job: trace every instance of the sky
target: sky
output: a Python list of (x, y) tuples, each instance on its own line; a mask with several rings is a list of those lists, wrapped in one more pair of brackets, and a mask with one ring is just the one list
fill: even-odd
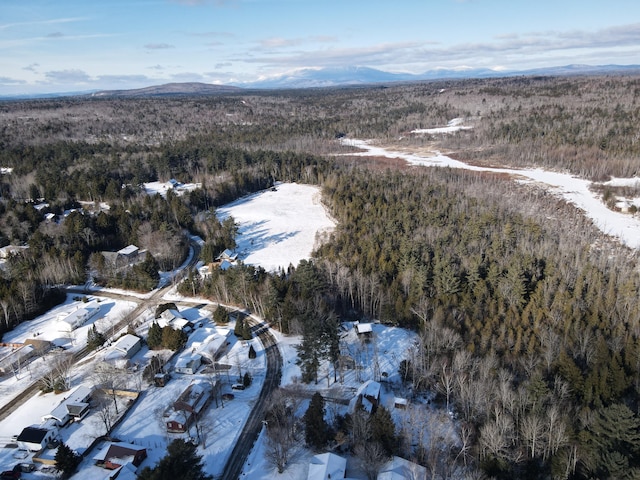
[(64, 92), (133, 88), (172, 82), (198, 82), (236, 85), (283, 75), (304, 68), (362, 66), (400, 73), (419, 73), (440, 68), (484, 68), (515, 70), (572, 64), (640, 64), (640, 2), (632, 0), (205, 0), (0, 0), (0, 95)]

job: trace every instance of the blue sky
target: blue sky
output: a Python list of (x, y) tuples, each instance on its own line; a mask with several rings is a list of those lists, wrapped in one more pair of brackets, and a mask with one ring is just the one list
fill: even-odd
[(60, 92), (143, 87), (162, 83), (191, 81), (226, 84), (257, 80), (307, 67), (365, 66), (389, 71), (418, 73), (439, 68), (487, 68), (516, 70), (571, 64), (640, 64), (640, 1), (632, 0), (261, 0), (0, 0), (0, 94)]

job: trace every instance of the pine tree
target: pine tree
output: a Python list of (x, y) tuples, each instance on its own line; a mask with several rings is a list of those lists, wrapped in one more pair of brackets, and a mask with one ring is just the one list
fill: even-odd
[(254, 345), (250, 345), (250, 346), (248, 354), (248, 358), (250, 359), (254, 359), (256, 358), (257, 354), (253, 346)]
[(137, 478), (140, 480), (163, 480), (167, 479), (178, 480), (212, 480), (211, 476), (206, 474), (203, 470), (202, 457), (196, 454), (196, 446), (182, 439), (176, 439), (169, 444), (167, 454), (153, 469), (146, 467), (141, 471)]
[(147, 343), (150, 349), (156, 349), (161, 348), (162, 344), (162, 328), (155, 322), (153, 322), (148, 331)]
[(87, 337), (87, 346), (88, 350), (94, 350), (103, 345), (105, 341), (105, 338), (103, 334), (97, 331), (95, 324), (88, 330)]
[(229, 320), (227, 309), (222, 306), (223, 305), (218, 305), (218, 306), (214, 312), (213, 317), (213, 319), (216, 324), (227, 324)]
[(307, 445), (317, 450), (319, 450), (326, 445), (328, 438), (328, 433), (329, 427), (324, 417), (325, 413), (325, 403), (324, 399), (320, 393), (316, 392), (311, 399), (309, 406), (303, 417), (305, 424), (305, 440)]
[(75, 471), (82, 459), (80, 455), (76, 454), (73, 450), (64, 443), (61, 443), (58, 448), (54, 457), (56, 469), (62, 472), (64, 478), (69, 478)]
[(371, 418), (372, 440), (379, 442), (388, 455), (393, 455), (398, 444), (395, 431), (395, 425), (389, 411), (383, 406), (379, 406)]

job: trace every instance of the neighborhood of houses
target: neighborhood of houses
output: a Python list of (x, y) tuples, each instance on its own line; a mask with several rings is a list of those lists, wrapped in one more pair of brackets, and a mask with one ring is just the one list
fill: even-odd
[[(108, 435), (130, 408), (135, 408), (139, 390), (102, 385), (94, 381), (84, 383), (67, 392), (53, 409), (14, 434), (13, 444), (18, 450), (16, 457), (27, 470), (36, 468), (43, 473), (54, 467), (55, 448), (69, 436), (66, 430), (82, 428), (88, 417), (102, 417), (107, 428), (106, 435), (99, 435), (94, 427), (86, 428), (85, 438), (93, 436), (89, 444), (77, 449), (85, 456), (91, 455), (93, 464), (107, 472), (103, 478), (134, 479), (139, 466), (147, 457), (147, 448), (130, 438), (126, 442)], [(187, 347), (163, 360), (164, 365), (152, 377), (152, 388), (162, 388), (176, 376), (184, 378), (180, 392), (162, 408), (161, 422), (166, 435), (181, 436), (199, 441), (201, 422), (215, 399), (216, 407), (223, 391), (220, 371), (212, 367), (230, 350), (232, 327), (213, 325), (210, 318), (187, 316), (177, 308), (166, 308), (152, 321), (162, 328), (167, 327), (185, 332), (188, 336)], [(85, 297), (82, 302), (74, 302), (72, 306), (57, 314), (54, 323), (58, 338), (45, 338), (36, 332), (22, 343), (0, 345), (0, 375), (19, 375), (31, 363), (51, 352), (71, 347), (59, 345), (72, 338), (72, 342), (83, 343), (78, 333), (97, 323), (104, 314), (104, 304), (98, 299), (89, 300)], [(96, 371), (136, 373), (150, 361), (142, 332), (125, 332), (97, 354), (94, 360)], [(313, 456), (308, 468), (308, 480), (345, 478), (347, 460), (333, 452)], [(382, 384), (369, 380), (359, 384), (349, 404), (349, 410), (362, 409), (373, 415), (380, 402)], [(392, 480), (424, 477), (423, 468), (396, 456), (378, 476), (379, 480)], [(116, 252), (102, 252), (106, 263), (115, 270), (127, 268), (144, 258), (138, 246), (130, 245)], [(341, 372), (354, 370), (357, 382), (361, 380), (362, 358), (348, 349), (342, 351), (338, 362)], [(214, 263), (198, 268), (203, 277), (209, 276), (214, 268), (227, 269), (238, 263), (238, 255), (225, 249)], [(350, 330), (360, 343), (369, 343), (373, 335), (373, 323), (353, 322)], [(105, 421), (105, 398), (110, 396), (124, 407), (118, 416)], [(407, 408), (407, 399), (394, 397), (393, 406), (398, 410)], [(227, 383), (235, 388), (228, 376), (232, 365), (226, 365)], [(17, 252), (8, 250), (10, 256)]]
[[(51, 410), (38, 416), (32, 416), (30, 424), (13, 433), (12, 438), (5, 445), (17, 449), (11, 458), (23, 465), (26, 471), (48, 472), (55, 464), (54, 458), (57, 447), (81, 430), (83, 439), (90, 439), (79, 449), (85, 457), (93, 452), (94, 465), (109, 471), (103, 478), (133, 479), (138, 466), (147, 456), (146, 448), (133, 442), (127, 443), (110, 438), (110, 430), (124, 417), (129, 409), (134, 407), (142, 386), (132, 389), (128, 381), (106, 384), (99, 382), (111, 376), (130, 379), (142, 373), (139, 367), (148, 363), (149, 351), (144, 345), (143, 334), (124, 333), (107, 347), (96, 352), (91, 361), (96, 376), (89, 375), (86, 381), (64, 392), (47, 394), (61, 398)], [(175, 374), (186, 379), (171, 380), (185, 386), (163, 413), (164, 428), (167, 434), (178, 434), (187, 438), (196, 437), (191, 429), (206, 412), (212, 400), (221, 394), (221, 384), (217, 374), (209, 374), (191, 379), (197, 372), (209, 366), (227, 350), (231, 329), (213, 325), (207, 316), (189, 320), (178, 309), (167, 309), (155, 320), (159, 325), (181, 330), (190, 335), (186, 348), (176, 353), (166, 352), (161, 370), (152, 377), (152, 388), (163, 388)], [(53, 326), (47, 332), (54, 336), (62, 335), (62, 339), (47, 340), (39, 338), (27, 338), (23, 344), (5, 344), (0, 347), (2, 374), (19, 377), (19, 370), (26, 369), (39, 357), (55, 362), (56, 355), (64, 355), (63, 350), (54, 351), (55, 344), (79, 329), (87, 330), (87, 325), (101, 315), (101, 303), (96, 300), (89, 302), (74, 302), (74, 306), (52, 318), (50, 322)], [(104, 436), (95, 428), (96, 418), (102, 418), (108, 428)], [(121, 406), (119, 415), (113, 413), (112, 402)]]

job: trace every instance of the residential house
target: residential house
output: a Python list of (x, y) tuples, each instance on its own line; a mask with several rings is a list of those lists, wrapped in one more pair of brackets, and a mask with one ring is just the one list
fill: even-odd
[(0, 359), (0, 374), (5, 374), (18, 371), (36, 354), (36, 350), (33, 345), (24, 345), (10, 351)]
[(427, 478), (427, 469), (420, 465), (409, 461), (400, 457), (394, 456), (391, 460), (384, 465), (378, 475), (376, 480), (423, 480)]
[(191, 375), (195, 374), (198, 369), (202, 363), (202, 356), (199, 354), (195, 354), (191, 355), (181, 355), (176, 362), (174, 369), (175, 373), (187, 374)]
[(17, 438), (17, 442), (20, 449), (34, 452), (38, 452), (46, 448), (48, 444), (56, 439), (58, 435), (57, 429), (38, 426), (31, 426), (23, 429)]
[(108, 470), (114, 470), (123, 467), (128, 464), (138, 467), (147, 457), (147, 453), (146, 448), (133, 444), (121, 442), (110, 442), (99, 451), (93, 458), (97, 465)]
[(42, 421), (45, 422), (52, 419), (57, 427), (64, 427), (70, 420), (79, 421), (89, 412), (90, 406), (90, 400), (93, 392), (93, 388), (82, 385), (77, 388), (61, 401), (57, 407), (48, 414), (42, 417)]
[(134, 245), (129, 245), (117, 251), (118, 256), (125, 261), (129, 263), (136, 261), (140, 251), (138, 247)]
[(99, 312), (99, 306), (88, 305), (87, 306), (79, 307), (74, 311), (58, 318), (58, 330), (62, 332), (71, 332), (82, 325)]
[(140, 338), (131, 334), (126, 334), (118, 339), (110, 348), (109, 352), (105, 356), (105, 360), (108, 361), (113, 360), (128, 359), (132, 358), (142, 347), (142, 342)]
[(184, 317), (178, 310), (172, 309), (167, 309), (160, 314), (160, 317), (157, 321), (158, 325), (163, 328), (166, 326), (169, 326), (174, 329), (178, 330), (182, 330), (186, 332), (190, 332), (194, 327), (193, 323), (186, 319)]
[(112, 269), (119, 270), (130, 265), (141, 261), (144, 257), (138, 247), (134, 245), (129, 245), (115, 252), (109, 251), (102, 251), (101, 253), (105, 260), (105, 264)]
[(309, 465), (307, 480), (325, 480), (344, 479), (346, 471), (346, 459), (335, 454), (331, 453), (324, 453), (313, 456)]
[(202, 382), (192, 383), (187, 387), (173, 404), (165, 413), (167, 431), (171, 433), (183, 433), (187, 431), (192, 423), (199, 417), (211, 401), (211, 390), (210, 386), (207, 382), (201, 381)]
[(230, 249), (226, 249), (215, 259), (221, 262), (225, 260), (231, 263), (235, 262), (238, 257), (238, 253), (233, 253)]
[(380, 403), (381, 384), (371, 380), (369, 380), (361, 385), (358, 389), (355, 396), (351, 401), (349, 405), (349, 411), (353, 412), (358, 409), (362, 409), (371, 414), (375, 413), (375, 411)]

